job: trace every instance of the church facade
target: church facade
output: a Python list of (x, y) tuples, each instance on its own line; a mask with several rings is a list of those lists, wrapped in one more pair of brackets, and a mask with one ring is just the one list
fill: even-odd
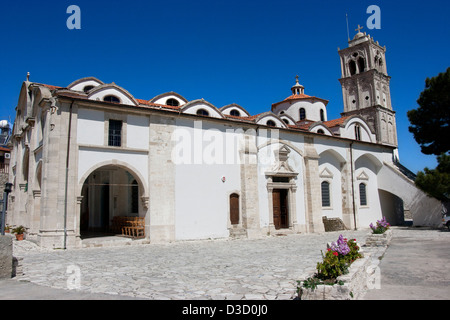
[(219, 108), (202, 99), (189, 101), (176, 92), (163, 93), (149, 100), (136, 99), (126, 90), (114, 83), (108, 84), (92, 77), (76, 80), (65, 88), (25, 81), (21, 89), (11, 141), (12, 148), (10, 178), (13, 185), (8, 213), (8, 224), (27, 226), (28, 237), (33, 237), (41, 246), (51, 248), (80, 247), (86, 233), (109, 231), (114, 217), (141, 217), (144, 221), (145, 239), (153, 243), (195, 239), (224, 238), (236, 236), (255, 238), (271, 234), (324, 232), (323, 217), (341, 219), (347, 228), (364, 228), (384, 216), (393, 224), (402, 223), (404, 211), (422, 210), (421, 205), (409, 207), (414, 193), (405, 193), (404, 183), (413, 188), (395, 164), (398, 158), (395, 116), (391, 103), (385, 55), (386, 49), (361, 31), (349, 43), (349, 47), (339, 51), (342, 73), (341, 82), (344, 108), (341, 118), (328, 120), (327, 115), (327, 100), (305, 94), (305, 89), (297, 80), (287, 98), (272, 105), (270, 111), (251, 116), (242, 106), (232, 104)]

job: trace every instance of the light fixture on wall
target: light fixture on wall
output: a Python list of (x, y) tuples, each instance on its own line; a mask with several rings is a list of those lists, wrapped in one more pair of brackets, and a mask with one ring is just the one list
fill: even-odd
[(226, 180), (226, 178), (224, 175), (221, 179), (221, 180), (224, 184)]

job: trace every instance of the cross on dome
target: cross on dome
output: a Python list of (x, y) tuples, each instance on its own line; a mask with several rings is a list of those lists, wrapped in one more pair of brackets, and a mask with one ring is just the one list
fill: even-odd
[(304, 87), (300, 84), (299, 83), (299, 77), (300, 76), (296, 75), (296, 83), (291, 89), (292, 93), (295, 95), (305, 94), (304, 93)]

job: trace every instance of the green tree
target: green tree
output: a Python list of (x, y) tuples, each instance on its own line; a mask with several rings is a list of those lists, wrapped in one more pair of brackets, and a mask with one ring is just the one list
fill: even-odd
[(411, 125), (408, 130), (413, 134), (416, 141), (420, 146), (422, 153), (430, 155), (439, 155), (450, 150), (450, 66), (445, 72), (431, 78), (425, 79), (425, 89), (421, 93), (417, 101), (419, 108), (408, 111), (407, 115)]
[(425, 172), (419, 171), (416, 178), (415, 183), (419, 188), (431, 196), (435, 197), (435, 198), (444, 202), (450, 201), (450, 156), (446, 154), (442, 154), (437, 157), (438, 162), (438, 166), (434, 169), (431, 170), (427, 168), (424, 169)]

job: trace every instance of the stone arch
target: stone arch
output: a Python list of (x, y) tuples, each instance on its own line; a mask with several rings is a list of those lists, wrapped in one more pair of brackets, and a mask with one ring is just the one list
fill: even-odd
[(96, 170), (106, 166), (116, 166), (124, 169), (128, 171), (135, 177), (138, 184), (142, 188), (143, 192), (141, 192), (141, 197), (149, 197), (149, 190), (144, 178), (136, 168), (125, 162), (117, 160), (111, 160), (107, 161), (101, 162), (93, 166), (85, 172), (81, 178), (78, 183), (78, 188), (77, 192), (80, 196), (84, 183), (89, 176)]

